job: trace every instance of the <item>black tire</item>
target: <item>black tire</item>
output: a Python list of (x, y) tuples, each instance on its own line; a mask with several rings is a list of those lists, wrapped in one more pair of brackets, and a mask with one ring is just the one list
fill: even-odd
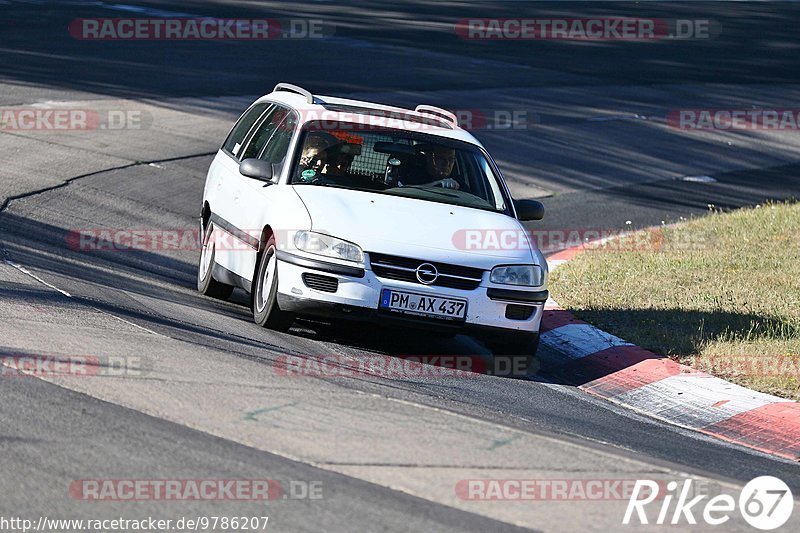
[(210, 223), (203, 237), (203, 242), (198, 265), (197, 284), (198, 291), (203, 295), (222, 300), (229, 298), (233, 291), (234, 287), (217, 281), (213, 277), (212, 271), (213, 271), (215, 251), (214, 243), (209, 240), (214, 226)]
[(274, 237), (270, 237), (259, 257), (258, 263), (252, 284), (251, 295), (251, 305), (255, 323), (263, 327), (279, 331), (288, 331), (295, 319), (295, 314), (280, 310), (277, 298), (278, 274), (275, 241)]
[(510, 377), (521, 378), (534, 374), (539, 370), (539, 362), (537, 356), (539, 341), (539, 334), (521, 333), (510, 332), (502, 338), (495, 338), (487, 339), (483, 342), (493, 355), (493, 374)]

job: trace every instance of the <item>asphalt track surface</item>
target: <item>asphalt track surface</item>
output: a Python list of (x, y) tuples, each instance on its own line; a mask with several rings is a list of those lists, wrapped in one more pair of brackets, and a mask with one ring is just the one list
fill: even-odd
[[(65, 27), (79, 17), (124, 17), (134, 13), (110, 2), (3, 2), (0, 105), (8, 108), (40, 104), (142, 112), (147, 119), (145, 130), (110, 132), (1, 132), (0, 235), (0, 353), (141, 357), (145, 371), (139, 376), (48, 379), (2, 377), (0, 480), (0, 516), (72, 518), (229, 515), (270, 516), (270, 526), (279, 530), (491, 530), (619, 527), (625, 502), (466, 502), (453, 493), (458, 480), (479, 478), (596, 479), (693, 477), (732, 490), (758, 475), (777, 475), (798, 494), (800, 475), (797, 465), (673, 427), (590, 397), (568, 385), (549, 382), (545, 373), (523, 381), (477, 374), (469, 378), (415, 377), (285, 378), (274, 368), (281, 356), (334, 354), (355, 361), (378, 354), (490, 354), (469, 338), (446, 339), (304, 322), (285, 335), (253, 326), (243, 292), (227, 303), (200, 297), (194, 290), (197, 250), (86, 253), (69, 248), (67, 233), (84, 228), (194, 228), (208, 162), (232, 121), (250, 99), (283, 80), (305, 85), (319, 93), (363, 95), (391, 103), (429, 103), (484, 109), (525, 109), (539, 117), (535, 127), (505, 131), (476, 131), (517, 189), (544, 198), (548, 216), (533, 229), (637, 227), (703, 214), (712, 205), (729, 208), (798, 195), (798, 134), (686, 134), (669, 130), (658, 118), (678, 107), (790, 107), (798, 95), (796, 26), (800, 7), (793, 4), (717, 4), (490, 3), (382, 4), (371, 2), (129, 2), (174, 13), (226, 17), (320, 18), (337, 29), (333, 38), (247, 42), (88, 42), (71, 39)], [(571, 16), (644, 13), (665, 18), (710, 18), (725, 29), (715, 40), (665, 43), (606, 43), (576, 46), (563, 43), (471, 43), (453, 34), (453, 21), (472, 16)], [(79, 479), (217, 479), (221, 478), (316, 482), (323, 486), (323, 499), (283, 499), (272, 502), (89, 502), (71, 498), (68, 485)], [(716, 183), (700, 184), (679, 178), (703, 173), (716, 177)]]

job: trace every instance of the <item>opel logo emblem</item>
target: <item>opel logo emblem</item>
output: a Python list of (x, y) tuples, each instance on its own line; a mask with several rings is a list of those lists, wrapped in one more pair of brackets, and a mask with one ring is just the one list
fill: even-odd
[(416, 277), (420, 283), (427, 285), (433, 284), (437, 280), (439, 275), (438, 271), (435, 266), (429, 263), (422, 263), (416, 270)]

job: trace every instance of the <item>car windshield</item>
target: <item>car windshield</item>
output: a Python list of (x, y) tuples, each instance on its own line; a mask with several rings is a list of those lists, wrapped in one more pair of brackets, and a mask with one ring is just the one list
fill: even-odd
[(466, 143), (445, 139), (441, 137), (399, 130), (378, 130), (361, 125), (339, 123), (335, 129), (316, 122), (305, 127), (291, 177), (291, 184), (326, 186), (368, 191), (429, 201), (507, 213), (507, 204), (498, 178), (482, 152)]

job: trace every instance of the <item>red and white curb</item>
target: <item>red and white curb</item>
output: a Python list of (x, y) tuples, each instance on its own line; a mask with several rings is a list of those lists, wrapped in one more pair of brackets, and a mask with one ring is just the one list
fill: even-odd
[[(764, 452), (798, 461), (800, 457), (800, 403), (751, 390), (678, 363), (634, 345), (577, 319), (551, 299), (547, 302), (542, 322), (540, 343), (563, 356), (556, 362), (548, 361), (548, 373), (557, 376), (587, 392), (656, 418)], [(551, 270), (573, 258), (584, 247), (575, 247), (549, 256), (548, 261)]]

